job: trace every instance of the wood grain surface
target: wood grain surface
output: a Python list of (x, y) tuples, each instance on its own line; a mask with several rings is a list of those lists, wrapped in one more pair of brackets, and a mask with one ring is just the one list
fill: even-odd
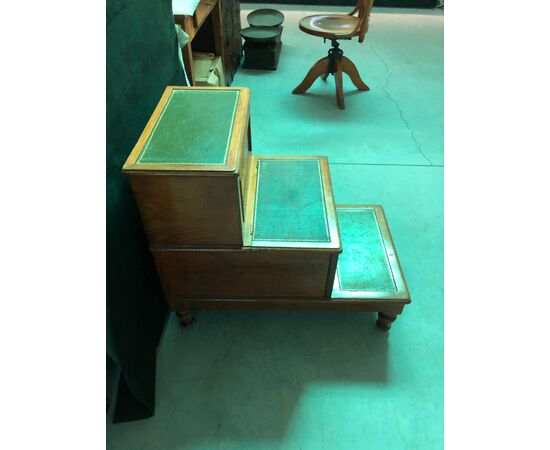
[(167, 297), (208, 298), (260, 298), (295, 297), (304, 299), (311, 298), (326, 298), (328, 285), (332, 286), (328, 276), (331, 265), (331, 254), (312, 251), (301, 251), (286, 249), (258, 249), (246, 247), (241, 249), (158, 250), (153, 253), (164, 290)]

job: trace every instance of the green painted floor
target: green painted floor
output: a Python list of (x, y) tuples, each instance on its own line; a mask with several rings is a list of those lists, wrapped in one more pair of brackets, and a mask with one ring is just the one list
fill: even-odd
[[(202, 311), (194, 327), (182, 330), (173, 316), (169, 320), (158, 354), (157, 395), (156, 415), (150, 420), (108, 426), (108, 449), (330, 449), (409, 449), (426, 450), (443, 448), (443, 12), (375, 8), (364, 45), (344, 40), (341, 48), (354, 61), (371, 92), (356, 93), (349, 79), (345, 79), (346, 111), (336, 109), (333, 80), (317, 81), (305, 97), (289, 94), (316, 60), (324, 56), (329, 44), (300, 32), (297, 27), (298, 18), (310, 13), (313, 8), (281, 6), (285, 14), (281, 60), (277, 72), (238, 71), (233, 85), (252, 88), (251, 110), (254, 153), (265, 155), (328, 155), (337, 203), (374, 203), (383, 205), (413, 299), (387, 335), (376, 328), (374, 313)], [(242, 4), (243, 25), (248, 11), (262, 6)], [(323, 11), (344, 11), (348, 9), (324, 7)]]

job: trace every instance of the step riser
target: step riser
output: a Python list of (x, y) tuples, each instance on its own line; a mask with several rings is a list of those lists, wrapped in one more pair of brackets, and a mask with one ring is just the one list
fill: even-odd
[(232, 246), (239, 247), (243, 245), (244, 211), (248, 186), (251, 154), (249, 150), (247, 134), (245, 134), (237, 162), (237, 171), (231, 174), (193, 173), (181, 173), (161, 174), (157, 173), (139, 174), (131, 174), (128, 178), (142, 218), (151, 246), (179, 247), (184, 246)]
[(208, 246), (242, 246), (243, 240), (242, 230), (241, 197), (239, 190), (240, 179), (237, 175), (233, 176), (139, 175), (129, 177), (131, 185), (151, 247), (163, 246), (170, 247), (207, 245)]
[(174, 250), (154, 251), (153, 254), (165, 293), (168, 298), (243, 298), (288, 297), (309, 299), (330, 298), (333, 286), (338, 254), (313, 251), (258, 249), (247, 249), (238, 250)]

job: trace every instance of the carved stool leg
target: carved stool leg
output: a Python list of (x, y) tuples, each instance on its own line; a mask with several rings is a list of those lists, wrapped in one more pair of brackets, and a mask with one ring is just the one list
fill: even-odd
[(376, 323), (378, 327), (383, 329), (387, 331), (388, 330), (390, 330), (392, 323), (396, 320), (396, 316), (392, 315), (384, 314), (386, 313), (379, 312), (378, 314), (378, 318)]
[(183, 327), (187, 327), (193, 324), (195, 320), (195, 316), (191, 309), (187, 309), (189, 310), (184, 310), (181, 312), (176, 312), (176, 314), (180, 322), (180, 323)]
[(362, 81), (355, 65), (348, 57), (342, 56), (341, 60), (342, 64), (342, 69), (349, 77), (357, 89), (366, 91), (370, 90), (368, 86)]
[(313, 83), (318, 77), (327, 73), (329, 65), (329, 57), (324, 57), (315, 63), (309, 71), (303, 80), (292, 92), (294, 94), (302, 94), (306, 92), (310, 88)]

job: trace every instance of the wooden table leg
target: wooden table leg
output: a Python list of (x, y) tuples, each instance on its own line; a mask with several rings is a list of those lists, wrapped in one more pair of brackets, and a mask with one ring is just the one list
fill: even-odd
[(187, 327), (193, 324), (195, 320), (195, 316), (191, 309), (190, 308), (188, 309), (184, 309), (176, 312), (176, 314), (180, 322), (180, 323), (183, 327)]
[(396, 316), (394, 315), (389, 315), (385, 313), (379, 312), (378, 314), (378, 318), (376, 323), (378, 327), (384, 330), (390, 330), (392, 323), (396, 320)]

